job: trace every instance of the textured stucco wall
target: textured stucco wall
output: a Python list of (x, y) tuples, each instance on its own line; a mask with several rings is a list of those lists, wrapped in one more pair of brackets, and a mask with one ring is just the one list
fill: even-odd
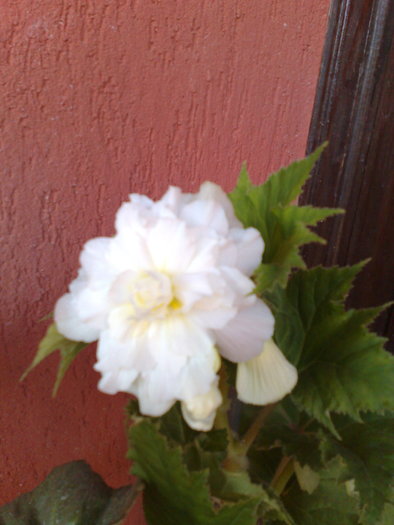
[(194, 191), (202, 180), (209, 179), (222, 183), (227, 190), (233, 186), (242, 161), (246, 160), (256, 183), (278, 167), (303, 154), (305, 146), (326, 23), (329, 0), (14, 0), (5, 0), (0, 7), (0, 145), (2, 254), (0, 262), (1, 295), (0, 410), (0, 504), (33, 487), (54, 465), (76, 458), (85, 458), (114, 486), (127, 481), (122, 416), (123, 396), (110, 397), (96, 392), (97, 375), (91, 370), (95, 349), (80, 357), (67, 376), (55, 401), (49, 398), (57, 359), (52, 357), (20, 384), (17, 380), (31, 358), (45, 327), (36, 321), (48, 312), (76, 272), (79, 248), (91, 236), (111, 234), (114, 212), (130, 191), (145, 192), (156, 198), (172, 183)]

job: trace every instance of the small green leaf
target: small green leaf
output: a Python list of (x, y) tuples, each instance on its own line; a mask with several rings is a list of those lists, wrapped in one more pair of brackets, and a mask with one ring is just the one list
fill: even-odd
[(341, 440), (330, 439), (322, 445), (327, 459), (340, 455), (348, 466), (344, 475), (344, 479), (355, 479), (355, 490), (359, 493), (362, 510), (362, 523), (366, 525), (375, 525), (381, 516), (385, 502), (389, 499), (390, 489), (394, 474), (394, 417), (372, 416), (367, 423), (357, 423), (349, 422), (341, 428), (337, 425)]
[(270, 518), (281, 520), (288, 525), (293, 525), (294, 523), (291, 517), (287, 512), (279, 498), (269, 489), (251, 482), (250, 478), (246, 472), (230, 472), (222, 470), (216, 474), (220, 480), (220, 484), (216, 479), (216, 490), (213, 496), (221, 498), (227, 501), (236, 501), (242, 498), (249, 498), (258, 499), (260, 502), (258, 514), (262, 519), (269, 514)]
[(259, 230), (265, 243), (262, 265), (256, 270), (257, 292), (260, 293), (277, 283), (284, 285), (292, 268), (304, 268), (305, 264), (299, 250), (303, 244), (314, 242), (325, 243), (323, 239), (309, 229), (320, 221), (344, 211), (336, 209), (293, 206), (289, 204), (298, 196), (312, 168), (325, 146), (324, 144), (308, 157), (293, 163), (289, 166), (270, 176), (263, 185), (254, 186), (251, 182), (244, 166), (236, 187), (229, 196), (232, 201), (236, 215), (245, 227), (254, 227)]
[(113, 489), (107, 486), (101, 478), (83, 461), (75, 461), (55, 468), (48, 476), (43, 483), (31, 492), (21, 496), (14, 501), (0, 508), (0, 525), (56, 525), (60, 524), (75, 525), (85, 525), (89, 524), (102, 525), (113, 525), (119, 523), (127, 514), (138, 494), (138, 485)]
[(301, 466), (299, 462), (295, 460), (294, 464), (294, 468), (298, 483), (301, 489), (311, 494), (315, 491), (318, 486), (320, 482), (320, 476), (317, 472), (310, 468), (308, 464)]
[(345, 310), (343, 302), (354, 277), (363, 265), (358, 264), (352, 267), (338, 268), (317, 268), (307, 271), (299, 271), (291, 278), (286, 289), (278, 287), (265, 295), (275, 312), (276, 323), (275, 330), (275, 340), (288, 359), (297, 366), (299, 373), (299, 381), (291, 396), (300, 408), (329, 428), (334, 434), (338, 436), (331, 420), (331, 412), (343, 413), (360, 422), (360, 411), (371, 411), (380, 412), (394, 409), (394, 359), (383, 347), (384, 340), (375, 334), (369, 332), (366, 327), (384, 307), (360, 310)]
[(293, 484), (289, 491), (285, 494), (283, 498), (286, 508), (293, 517), (297, 525), (331, 525), (335, 524), (342, 525), (356, 525), (358, 522), (358, 504), (357, 499), (350, 497), (346, 491), (345, 484), (340, 482), (343, 466), (339, 461), (334, 461), (330, 465), (320, 472), (321, 480), (318, 487), (312, 494), (308, 494), (300, 489), (296, 484)]
[(41, 341), (37, 352), (32, 362), (20, 379), (22, 380), (42, 361), (52, 353), (58, 350), (60, 351), (60, 362), (58, 368), (57, 375), (53, 391), (53, 395), (55, 395), (65, 374), (72, 362), (82, 349), (89, 345), (88, 344), (67, 339), (61, 334), (58, 331), (55, 323), (52, 323), (48, 328), (44, 337)]
[(170, 447), (165, 437), (160, 434), (156, 427), (151, 421), (145, 420), (133, 426), (130, 430), (130, 438), (131, 444), (129, 456), (134, 462), (133, 473), (140, 477), (145, 483), (146, 487), (144, 491), (144, 510), (149, 525), (177, 525), (182, 522), (191, 525), (255, 525), (257, 517), (257, 508), (260, 501), (256, 498), (245, 498), (234, 503), (220, 503), (213, 505), (209, 487), (209, 478), (207, 470), (199, 471), (189, 471), (183, 461), (181, 447)]

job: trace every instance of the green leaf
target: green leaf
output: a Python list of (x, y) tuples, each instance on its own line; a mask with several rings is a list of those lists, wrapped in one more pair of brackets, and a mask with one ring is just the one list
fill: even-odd
[(144, 509), (147, 520), (150, 525), (177, 525), (182, 522), (191, 525), (229, 525), (255, 525), (257, 517), (257, 508), (260, 501), (256, 498), (247, 498), (232, 504), (221, 504), (213, 505), (209, 488), (207, 470), (190, 472), (186, 467), (182, 458), (182, 450), (178, 447), (170, 447), (164, 436), (161, 435), (153, 423), (147, 420), (133, 426), (130, 430), (131, 446), (129, 456), (134, 462), (133, 472), (145, 482), (146, 487), (144, 491)]
[(296, 484), (293, 484), (289, 491), (283, 497), (284, 502), (287, 509), (293, 517), (297, 525), (331, 525), (335, 524), (342, 525), (356, 525), (358, 521), (357, 499), (350, 497), (345, 488), (345, 484), (340, 481), (343, 467), (339, 461), (334, 461), (324, 470), (320, 472), (321, 480), (318, 487), (312, 494), (308, 494), (300, 489)]
[(341, 441), (332, 438), (324, 443), (323, 449), (327, 459), (340, 455), (347, 465), (347, 469), (343, 476), (344, 479), (355, 479), (355, 490), (359, 493), (362, 510), (362, 523), (366, 525), (376, 525), (382, 513), (384, 505), (389, 498), (390, 489), (394, 476), (394, 417), (375, 416), (366, 423), (355, 423), (351, 422), (339, 429)]
[(298, 483), (301, 489), (311, 494), (315, 491), (318, 486), (320, 482), (320, 475), (315, 471), (307, 464), (301, 466), (299, 462), (295, 460), (294, 464), (294, 468)]
[(117, 489), (113, 489), (107, 486), (101, 478), (83, 461), (75, 461), (55, 468), (48, 476), (44, 482), (31, 492), (21, 496), (14, 501), (0, 508), (0, 525), (56, 525), (60, 524), (75, 525), (86, 525), (90, 523), (97, 525), (110, 525), (119, 523), (127, 514), (138, 494), (138, 486), (127, 486)]
[(270, 176), (263, 185), (254, 186), (251, 182), (244, 166), (236, 187), (229, 196), (232, 201), (236, 215), (245, 227), (255, 227), (260, 231), (265, 243), (265, 247), (262, 265), (256, 270), (257, 290), (258, 294), (270, 288), (276, 283), (284, 285), (292, 268), (304, 268), (305, 264), (299, 250), (302, 245), (311, 242), (325, 243), (323, 239), (309, 229), (323, 219), (342, 212), (337, 209), (292, 206), (290, 204), (299, 194), (303, 185), (307, 179), (312, 168), (325, 146), (324, 144), (308, 157), (293, 163), (289, 166)]
[(379, 525), (392, 525), (394, 522), (394, 488), (392, 485), (391, 489), (389, 501), (385, 504), (381, 518), (379, 522)]
[(276, 322), (275, 331), (275, 340), (288, 359), (297, 366), (299, 373), (299, 381), (291, 397), (300, 408), (329, 428), (334, 434), (338, 436), (331, 420), (331, 412), (343, 413), (360, 422), (360, 411), (369, 411), (380, 412), (394, 409), (394, 359), (383, 347), (384, 339), (368, 331), (366, 327), (384, 307), (346, 311), (343, 302), (354, 277), (363, 265), (359, 264), (352, 267), (338, 268), (317, 268), (307, 271), (299, 271), (290, 280), (286, 289), (277, 288), (265, 294), (275, 313)]
[(275, 233), (269, 242), (264, 254), (262, 263), (256, 272), (257, 287), (256, 288), (258, 293), (262, 293), (263, 291), (272, 287), (273, 283), (277, 282), (283, 286), (285, 285), (290, 271), (294, 268), (306, 268), (306, 265), (300, 253), (300, 247), (305, 244), (315, 242), (325, 244), (325, 240), (309, 229), (309, 226), (314, 226), (320, 221), (337, 214), (343, 213), (343, 210), (327, 208), (316, 208), (309, 206), (290, 206), (271, 211), (276, 217), (277, 221)]
[(214, 496), (229, 501), (236, 501), (242, 497), (251, 498), (258, 498), (260, 502), (259, 511), (258, 510), (259, 517), (263, 518), (268, 515), (272, 518), (279, 519), (288, 525), (293, 525), (294, 523), (291, 517), (287, 512), (279, 498), (268, 488), (251, 482), (250, 478), (246, 472), (230, 472), (222, 470), (216, 474), (220, 479), (220, 483), (216, 479), (216, 489)]
[(322, 455), (319, 447), (320, 443), (320, 439), (316, 432), (312, 431), (309, 427), (307, 432), (296, 425), (277, 425), (268, 423), (259, 437), (256, 442), (256, 446), (261, 449), (265, 448), (280, 447), (284, 456), (294, 456), (302, 467), (307, 465), (316, 471), (322, 467)]
[(72, 362), (82, 349), (89, 345), (82, 342), (78, 342), (67, 339), (61, 334), (58, 331), (55, 323), (52, 323), (48, 328), (44, 337), (41, 341), (37, 352), (32, 362), (20, 379), (23, 380), (38, 364), (55, 351), (60, 350), (60, 362), (58, 368), (57, 375), (53, 391), (53, 395), (55, 395), (65, 374)]

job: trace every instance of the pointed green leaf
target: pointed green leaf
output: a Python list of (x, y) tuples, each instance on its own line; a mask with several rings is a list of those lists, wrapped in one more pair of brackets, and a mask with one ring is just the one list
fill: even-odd
[(356, 423), (350, 422), (339, 429), (340, 441), (332, 438), (324, 443), (323, 449), (328, 460), (339, 454), (346, 463), (347, 468), (343, 479), (355, 479), (355, 490), (359, 493), (362, 510), (362, 523), (366, 525), (374, 525), (378, 522), (390, 493), (390, 486), (394, 479), (394, 417), (375, 416), (366, 423)]
[(248, 497), (234, 503), (219, 503), (214, 507), (209, 488), (208, 477), (208, 471), (189, 471), (183, 461), (181, 448), (169, 446), (167, 441), (159, 432), (154, 424), (149, 421), (143, 421), (130, 429), (130, 436), (131, 444), (129, 456), (134, 462), (133, 473), (140, 477), (145, 483), (146, 487), (144, 491), (144, 510), (149, 525), (177, 525), (181, 523), (187, 523), (191, 525), (225, 525), (229, 524), (240, 525), (255, 525), (257, 517), (258, 498)]
[(345, 484), (340, 481), (343, 466), (339, 462), (335, 461), (329, 465), (326, 469), (320, 472), (321, 480), (316, 490), (311, 495), (303, 491), (294, 483), (291, 488), (284, 496), (284, 502), (286, 507), (298, 525), (331, 525), (335, 524), (342, 525), (354, 525), (358, 524), (358, 517), (357, 500), (349, 496), (345, 488)]
[(299, 373), (299, 381), (292, 394), (292, 398), (300, 408), (335, 432), (330, 416), (331, 412), (344, 413), (356, 420), (360, 420), (360, 411), (381, 411), (394, 409), (394, 359), (383, 347), (384, 340), (375, 334), (369, 332), (366, 327), (383, 308), (346, 311), (343, 304), (344, 298), (350, 287), (354, 277), (360, 269), (361, 265), (351, 267), (326, 269), (322, 268), (298, 272), (291, 278), (286, 290), (279, 288), (265, 294), (276, 314), (275, 340), (290, 361), (297, 366)]
[(61, 334), (58, 331), (55, 323), (52, 323), (48, 328), (44, 337), (41, 341), (37, 352), (32, 362), (20, 379), (22, 380), (43, 360), (54, 352), (58, 350), (60, 351), (60, 362), (58, 368), (57, 375), (53, 391), (53, 395), (55, 395), (66, 372), (72, 362), (82, 349), (89, 345), (88, 344), (67, 339)]
[(311, 206), (300, 207), (289, 205), (297, 197), (313, 166), (323, 150), (324, 145), (304, 159), (293, 163), (289, 166), (270, 176), (263, 185), (255, 186), (250, 182), (245, 166), (242, 170), (236, 187), (229, 196), (232, 201), (236, 215), (246, 227), (255, 227), (260, 231), (265, 243), (265, 247), (262, 264), (256, 271), (257, 290), (260, 294), (266, 289), (270, 288), (277, 282), (284, 285), (292, 268), (304, 268), (305, 264), (299, 250), (302, 245), (311, 242), (326, 242), (308, 228), (328, 217), (342, 212), (343, 210), (323, 208), (315, 208)]
[(31, 492), (21, 496), (14, 501), (0, 508), (0, 525), (56, 525), (60, 524), (75, 525), (86, 525), (90, 523), (98, 525), (113, 525), (118, 523), (125, 517), (132, 505), (138, 493), (138, 487), (129, 486), (116, 489), (109, 488), (100, 477), (83, 461), (75, 461), (55, 468), (48, 476), (44, 482)]
[(270, 289), (275, 281), (284, 286), (290, 271), (294, 268), (306, 268), (305, 263), (300, 253), (300, 247), (305, 244), (313, 242), (324, 244), (326, 241), (308, 228), (329, 217), (338, 214), (343, 213), (343, 210), (327, 208), (316, 208), (309, 206), (302, 207), (294, 206), (287, 206), (289, 207), (275, 209), (271, 211), (277, 217), (277, 225), (275, 233), (267, 244), (263, 257), (263, 262), (256, 272), (257, 288), (257, 292), (261, 293), (266, 289)]

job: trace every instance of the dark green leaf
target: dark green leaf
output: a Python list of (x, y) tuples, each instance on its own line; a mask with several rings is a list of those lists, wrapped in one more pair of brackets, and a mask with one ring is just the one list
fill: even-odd
[(32, 362), (21, 378), (22, 381), (31, 371), (34, 368), (49, 355), (58, 350), (60, 351), (60, 362), (58, 368), (57, 375), (53, 391), (53, 395), (55, 395), (66, 372), (72, 362), (82, 349), (88, 346), (86, 343), (74, 341), (67, 339), (61, 334), (58, 331), (55, 323), (52, 323), (48, 328), (44, 337), (41, 341), (37, 352)]
[(32, 492), (22, 495), (13, 502), (0, 508), (0, 525), (85, 525), (89, 524), (102, 525), (111, 525), (119, 523), (126, 515), (133, 503), (138, 493), (138, 488), (130, 486), (114, 489), (108, 487), (100, 477), (83, 461), (76, 461), (55, 468), (48, 476), (45, 481)]
[(131, 443), (130, 458), (134, 461), (133, 473), (145, 481), (146, 485), (144, 493), (144, 507), (148, 523), (152, 524), (169, 525), (183, 523), (193, 524), (210, 523), (214, 516), (214, 512), (210, 500), (207, 472), (189, 472), (183, 463), (181, 449), (169, 447), (164, 437), (159, 434), (155, 426), (150, 421), (144, 421), (131, 427), (130, 434)]
[(379, 522), (379, 525), (392, 525), (394, 522), (394, 488), (392, 485), (391, 489), (389, 501), (385, 504), (381, 518)]
[[(257, 487), (255, 492), (239, 493), (234, 502), (212, 497), (210, 490), (208, 470), (196, 471), (189, 471), (183, 461), (182, 448), (170, 446), (165, 437), (161, 435), (154, 424), (149, 421), (144, 421), (131, 427), (130, 434), (131, 445), (130, 452), (130, 458), (134, 460), (133, 472), (145, 481), (146, 487), (144, 494), (144, 507), (147, 520), (150, 525), (177, 525), (182, 522), (191, 525), (255, 525), (257, 518), (258, 507), (261, 502), (261, 493)], [(199, 442), (200, 450), (204, 447), (214, 455), (217, 450), (221, 451), (223, 443), (221, 433), (214, 433), (212, 437)], [(216, 463), (214, 469), (219, 468)]]
[(297, 525), (331, 525), (335, 524), (342, 525), (356, 525), (358, 522), (358, 503), (356, 498), (352, 498), (346, 491), (345, 484), (340, 481), (343, 467), (340, 462), (335, 461), (324, 470), (319, 473), (321, 478), (319, 485), (313, 493), (309, 494), (301, 490), (295, 482), (283, 498), (286, 508), (293, 517)]
[(359, 493), (362, 510), (362, 523), (366, 525), (375, 525), (379, 519), (385, 503), (388, 499), (390, 491), (390, 486), (394, 478), (394, 418), (377, 416), (366, 423), (355, 423), (351, 422), (341, 428), (337, 427), (341, 437), (341, 441), (332, 438), (324, 443), (324, 449), (327, 459), (340, 455), (346, 463), (347, 468), (344, 474), (344, 479), (355, 479), (355, 490)]
[(328, 427), (337, 436), (330, 417), (331, 412), (343, 413), (360, 422), (360, 411), (381, 411), (394, 409), (394, 359), (383, 347), (384, 340), (375, 334), (369, 332), (366, 327), (383, 308), (345, 311), (343, 301), (354, 277), (363, 265), (357, 265), (352, 267), (326, 269), (322, 268), (297, 272), (290, 280), (286, 290), (277, 287), (266, 295), (274, 310), (276, 319), (275, 338), (278, 345), (290, 361), (297, 366), (299, 373), (299, 381), (291, 396), (299, 407)]
[(259, 512), (259, 516), (263, 517), (268, 514), (273, 517), (280, 519), (286, 524), (291, 525), (295, 523), (287, 512), (279, 498), (269, 489), (251, 482), (250, 478), (246, 472), (230, 472), (222, 470), (217, 474), (220, 480), (220, 484), (216, 479), (216, 486), (215, 497), (219, 497), (227, 501), (236, 501), (242, 498), (256, 498), (260, 501)]

